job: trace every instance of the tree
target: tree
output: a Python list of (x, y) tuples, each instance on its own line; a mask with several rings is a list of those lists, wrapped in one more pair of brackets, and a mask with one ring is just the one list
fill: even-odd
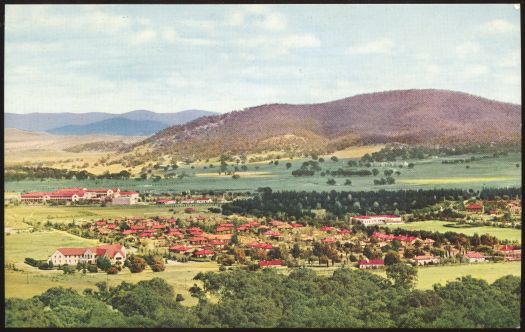
[(291, 250), (292, 257), (296, 258), (296, 259), (300, 257), (301, 251), (298, 243), (294, 243), (293, 247), (292, 248), (292, 252)]
[(336, 183), (336, 182), (333, 178), (329, 178), (331, 179), (328, 179), (326, 183), (329, 185), (335, 185)]
[(181, 295), (180, 293), (176, 295), (176, 300), (177, 302), (181, 302), (185, 300), (182, 294)]
[(337, 156), (332, 156), (330, 159), (334, 162), (338, 162), (339, 160)]
[(352, 183), (353, 182), (349, 179), (346, 179), (344, 185), (351, 185)]
[(286, 164), (286, 168), (289, 169), (292, 167), (292, 163), (288, 162)]
[(137, 273), (142, 272), (145, 268), (147, 263), (146, 262), (142, 257), (133, 255), (129, 257), (128, 257), (126, 266), (129, 268), (132, 273)]
[(392, 265), (391, 265), (386, 268), (386, 274), (388, 279), (392, 279), (396, 287), (405, 288), (409, 288), (409, 289), (414, 287), (417, 280), (417, 269), (410, 265), (403, 263), (397, 263)]
[(393, 251), (389, 251), (385, 256), (384, 260), (384, 264), (387, 265), (387, 266), (396, 264), (400, 262), (400, 258), (398, 253)]
[(97, 265), (97, 267), (104, 271), (107, 271), (112, 265), (110, 260), (105, 256), (99, 256), (96, 261)]

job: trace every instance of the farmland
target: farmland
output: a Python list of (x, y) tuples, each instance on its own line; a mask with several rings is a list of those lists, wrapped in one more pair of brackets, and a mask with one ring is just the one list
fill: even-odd
[(517, 241), (521, 243), (521, 230), (512, 228), (504, 228), (485, 226), (455, 225), (457, 223), (435, 220), (425, 221), (413, 222), (394, 226), (390, 228), (399, 228), (409, 230), (435, 231), (443, 233), (446, 232), (453, 232), (462, 233), (470, 236), (476, 233), (479, 235), (487, 233), (496, 237), (501, 240)]
[[(111, 187), (115, 186), (144, 193), (169, 193), (185, 191), (235, 191), (239, 192), (254, 191), (260, 187), (270, 187), (274, 190), (288, 190), (292, 188), (298, 191), (321, 191), (340, 190), (357, 191), (410, 189), (455, 188), (480, 189), (484, 187), (497, 187), (516, 186), (521, 183), (521, 167), (515, 167), (521, 164), (521, 154), (510, 152), (508, 156), (478, 160), (469, 164), (469, 169), (462, 164), (442, 164), (442, 158), (406, 161), (416, 164), (414, 168), (396, 168), (401, 174), (395, 177), (397, 183), (390, 185), (374, 185), (372, 176), (351, 176), (352, 185), (343, 185), (347, 178), (335, 177), (336, 185), (327, 185), (328, 176), (321, 176), (319, 171), (313, 176), (295, 177), (291, 175), (292, 170), (298, 169), (306, 159), (279, 160), (277, 165), (266, 162), (246, 163), (247, 170), (235, 172), (240, 176), (237, 180), (225, 175), (219, 176), (219, 162), (187, 164), (180, 163), (176, 170), (165, 171), (161, 169), (153, 170), (151, 175), (167, 176), (177, 176), (177, 178), (160, 179), (156, 181), (151, 179), (141, 180), (112, 180), (108, 179), (76, 180), (55, 179), (11, 181), (5, 183), (5, 190), (17, 192), (34, 191), (47, 191), (67, 187)], [(350, 158), (342, 158), (335, 162), (328, 158), (320, 164), (323, 171), (334, 170), (347, 167), (346, 163)], [(384, 170), (393, 168), (382, 166), (374, 166), (382, 176)], [(467, 158), (471, 155), (461, 155), (456, 158)], [(292, 164), (290, 168), (285, 167), (288, 161)]]
[[(452, 281), (463, 276), (471, 275), (472, 277), (484, 279), (490, 283), (503, 276), (508, 275), (512, 275), (521, 276), (521, 262), (505, 262), (503, 263), (487, 263), (460, 265), (438, 266), (418, 267), (418, 279), (416, 287), (420, 289), (431, 289), (434, 284), (444, 284), (448, 281)], [(386, 273), (383, 271), (373, 271), (376, 273), (386, 278)]]

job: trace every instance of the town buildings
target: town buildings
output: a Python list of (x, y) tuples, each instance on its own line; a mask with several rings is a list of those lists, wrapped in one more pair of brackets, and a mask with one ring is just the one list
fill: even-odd
[(391, 224), (403, 223), (401, 216), (389, 215), (368, 215), (364, 216), (355, 216), (351, 218), (355, 222), (360, 223), (366, 226), (382, 225)]
[(75, 265), (79, 263), (95, 264), (98, 257), (106, 257), (114, 264), (119, 262), (123, 263), (126, 258), (126, 252), (124, 247), (119, 244), (107, 244), (96, 247), (78, 248), (59, 248), (50, 256), (49, 260), (56, 266), (66, 264), (71, 265)]

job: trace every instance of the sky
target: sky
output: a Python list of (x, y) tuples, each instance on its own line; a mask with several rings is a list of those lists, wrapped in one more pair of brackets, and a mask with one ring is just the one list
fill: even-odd
[(192, 109), (226, 112), (269, 103), (305, 104), (330, 101), (364, 93), (390, 90), (434, 88), (461, 91), (501, 101), (521, 104), (520, 5), (505, 4), (461, 5), (333, 5), (6, 5), (4, 91), (6, 112), (19, 113), (44, 112), (99, 112), (122, 113), (142, 109), (158, 112), (175, 112)]

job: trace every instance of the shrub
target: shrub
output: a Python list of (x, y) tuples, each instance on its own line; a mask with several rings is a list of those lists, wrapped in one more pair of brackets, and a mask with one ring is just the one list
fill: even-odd
[(87, 267), (88, 272), (93, 273), (94, 273), (98, 272), (98, 268), (97, 266), (93, 264), (89, 264)]
[(108, 275), (109, 274), (117, 274), (118, 272), (118, 270), (116, 266), (112, 266), (106, 271)]
[(146, 261), (141, 257), (137, 256), (131, 256), (128, 260), (128, 267), (132, 273), (137, 273), (141, 272), (145, 269), (146, 265)]

